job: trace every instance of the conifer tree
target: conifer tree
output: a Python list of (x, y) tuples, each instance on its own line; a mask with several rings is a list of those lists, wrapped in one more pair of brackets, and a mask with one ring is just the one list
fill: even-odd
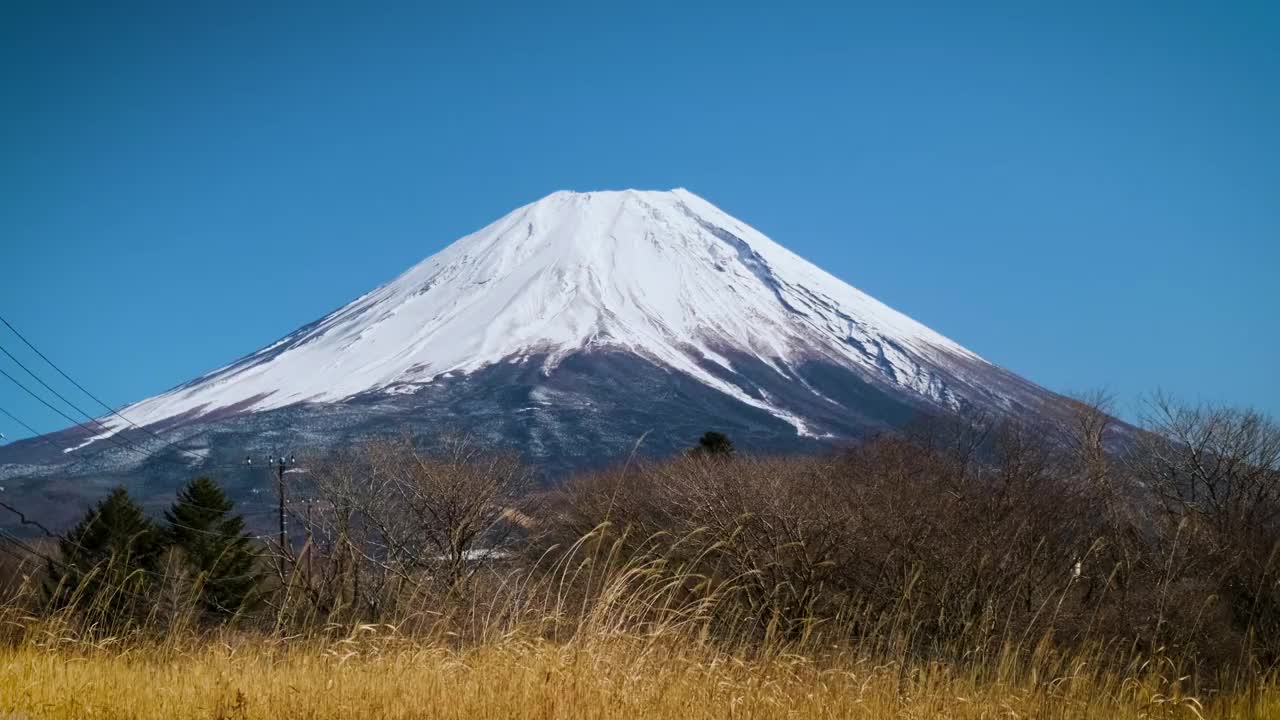
[(94, 610), (113, 617), (126, 615), (142, 606), (145, 592), (152, 582), (163, 551), (163, 534), (122, 486), (85, 512), (80, 522), (59, 539), (61, 560), (49, 563), (48, 593), (53, 604), (59, 608), (72, 603), (81, 608)]
[(260, 578), (257, 573), (257, 557), (241, 516), (232, 512), (234, 506), (220, 486), (208, 477), (198, 477), (182, 489), (170, 510), (165, 512), (169, 542), (182, 551), (184, 559), (195, 575), (200, 591), (200, 600), (209, 612), (219, 615), (232, 615), (251, 606), (255, 599), (255, 591)]
[(734, 449), (733, 444), (725, 434), (715, 431), (708, 431), (700, 438), (697, 446), (691, 451), (694, 456), (718, 457), (725, 458), (732, 456)]

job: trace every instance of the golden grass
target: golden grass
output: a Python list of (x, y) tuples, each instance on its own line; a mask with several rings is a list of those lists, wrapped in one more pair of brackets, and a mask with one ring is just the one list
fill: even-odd
[(1096, 718), (1108, 720), (1217, 717), (1280, 718), (1280, 685), (1262, 681), (1253, 692), (1201, 700), (1178, 693), (1179, 683), (1148, 666), (1128, 675), (1092, 672), (1084, 662), (1041, 663), (1039, 670), (1000, 661), (986, 669), (965, 671), (935, 663), (909, 667), (840, 654), (822, 661), (778, 651), (748, 658), (696, 641), (671, 637), (605, 636), (554, 643), (511, 635), (459, 650), (442, 642), (398, 638), (387, 629), (367, 626), (342, 640), (277, 640), (247, 636), (203, 641), (124, 644), (39, 640), (39, 633), (0, 651), (0, 718), (60, 719), (81, 718), (267, 718), (350, 719), (357, 718), (679, 718)]
[[(1254, 718), (1280, 720), (1280, 677), (1245, 677), (1237, 691), (1214, 693), (1210, 682), (1184, 677), (1172, 660), (1144, 660), (1105, 644), (1092, 650), (1060, 651), (1050, 639), (1010, 641), (1003, 652), (980, 651), (982, 635), (926, 656), (909, 634), (915, 620), (908, 614), (856, 620), (870, 635), (860, 640), (836, 626), (811, 633), (734, 634), (733, 586), (713, 588), (655, 551), (623, 556), (618, 541), (602, 550), (583, 540), (546, 572), (520, 571), (464, 598), (410, 595), (415, 612), (400, 624), (345, 624), (320, 617), (294, 618), (282, 609), (275, 624), (247, 622), (201, 633), (188, 598), (164, 613), (155, 601), (140, 624), (120, 621), (102, 601), (34, 612), (40, 594), (27, 578), (13, 600), (0, 606), (0, 720), (68, 720), (73, 718), (349, 720), (366, 718), (623, 719), (781, 718), (1058, 719)], [(832, 638), (855, 645), (831, 647)]]

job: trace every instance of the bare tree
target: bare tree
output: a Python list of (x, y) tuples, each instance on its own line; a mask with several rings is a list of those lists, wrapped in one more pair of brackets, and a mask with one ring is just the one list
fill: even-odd
[(1276, 568), (1280, 545), (1280, 426), (1255, 411), (1178, 403), (1161, 394), (1149, 399), (1144, 417), (1145, 430), (1129, 460), (1134, 476), (1150, 490), (1162, 512), (1156, 528), (1166, 561), (1165, 586), (1184, 578), (1208, 578), (1238, 631), (1248, 638), (1255, 638), (1263, 657), (1271, 661), (1280, 660), (1280, 568)]
[(367, 614), (375, 614), (409, 594), (429, 589), (452, 592), (460, 590), (478, 570), (502, 557), (512, 533), (519, 531), (520, 505), (528, 500), (532, 477), (514, 456), (483, 447), (463, 437), (447, 437), (427, 448), (406, 434), (395, 438), (375, 440), (317, 463), (312, 471), (315, 498), (312, 516), (313, 552), (322, 559), (313, 581), (329, 605), (354, 604)]
[(1264, 532), (1274, 528), (1280, 516), (1280, 429), (1268, 418), (1254, 411), (1196, 405), (1180, 404), (1163, 395), (1157, 395), (1148, 401), (1144, 421), (1148, 434), (1144, 435), (1136, 466), (1143, 480), (1149, 484), (1168, 511), (1193, 516), (1223, 534)]

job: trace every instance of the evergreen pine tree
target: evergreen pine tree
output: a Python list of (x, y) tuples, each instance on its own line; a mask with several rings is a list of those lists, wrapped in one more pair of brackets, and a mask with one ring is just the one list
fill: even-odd
[(87, 510), (80, 522), (59, 540), (61, 561), (50, 562), (47, 590), (52, 603), (58, 608), (74, 602), (78, 608), (95, 610), (113, 618), (124, 616), (142, 607), (143, 594), (150, 586), (163, 551), (163, 535), (123, 487), (118, 487), (96, 505)]
[(697, 446), (692, 450), (692, 454), (696, 456), (719, 457), (725, 458), (731, 456), (734, 451), (733, 444), (725, 434), (714, 431), (708, 431), (700, 438)]
[(215, 614), (230, 615), (249, 607), (254, 600), (256, 587), (260, 579), (256, 572), (257, 558), (252, 546), (252, 538), (246, 534), (243, 517), (231, 513), (234, 506), (219, 485), (208, 477), (198, 477), (182, 489), (170, 510), (166, 511), (167, 531), (171, 543), (183, 552), (185, 561), (193, 572), (201, 588), (200, 597), (206, 609)]

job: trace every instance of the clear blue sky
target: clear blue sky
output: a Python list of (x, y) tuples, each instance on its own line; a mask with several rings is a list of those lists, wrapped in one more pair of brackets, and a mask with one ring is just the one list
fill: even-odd
[[(0, 33), (0, 312), (88, 387), (115, 404), (144, 398), (249, 352), (352, 299), (473, 229), (555, 189), (690, 188), (821, 266), (1004, 366), (1059, 392), (1106, 387), (1126, 401), (1153, 389), (1280, 411), (1280, 12), (1273, 3), (1017, 3), (962, 9), (950, 1), (930, 7), (723, 3), (449, 4), (453, 9), (370, 9), (376, 3), (302, 3), (288, 10), (235, 3), (141, 3), (115, 10), (43, 2), (7, 7)], [(67, 425), (0, 377), (0, 403), (43, 431)], [(0, 432), (24, 435), (5, 420)]]

